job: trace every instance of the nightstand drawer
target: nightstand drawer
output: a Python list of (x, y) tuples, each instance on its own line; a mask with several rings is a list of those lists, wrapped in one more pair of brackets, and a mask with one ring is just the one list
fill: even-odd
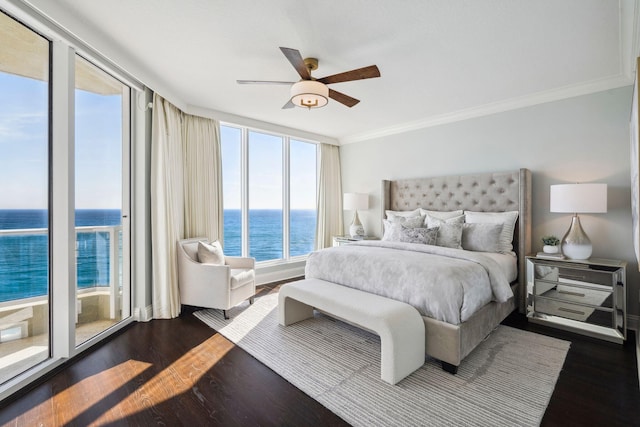
[(595, 288), (608, 287), (613, 287), (616, 283), (617, 279), (614, 273), (617, 269), (613, 268), (609, 269), (603, 266), (601, 270), (591, 268), (567, 267), (560, 265), (552, 265), (542, 262), (535, 265), (535, 279), (560, 282), (585, 286), (591, 286)]
[(596, 308), (602, 307), (612, 309), (613, 307), (613, 296), (611, 290), (606, 289), (602, 290), (579, 286), (573, 286), (562, 283), (555, 282), (551, 283), (544, 281), (536, 281), (534, 289), (535, 295), (566, 302), (587, 305)]
[(535, 297), (534, 304), (536, 313), (551, 315), (574, 320), (610, 328), (614, 322), (612, 310), (600, 309), (577, 304), (573, 304), (563, 301), (541, 297)]

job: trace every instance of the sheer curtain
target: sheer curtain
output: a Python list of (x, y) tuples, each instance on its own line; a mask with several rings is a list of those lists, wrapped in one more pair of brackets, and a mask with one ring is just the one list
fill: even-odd
[(158, 95), (154, 93), (153, 109), (151, 159), (151, 180), (152, 274), (152, 305), (154, 318), (172, 318), (178, 316), (180, 311), (179, 293), (177, 283), (176, 241), (183, 237), (184, 216), (183, 155), (182, 120), (182, 112), (170, 103)]
[(178, 240), (189, 237), (205, 237), (212, 240), (222, 238), (222, 181), (221, 154), (218, 122), (213, 120), (185, 114), (160, 96), (154, 93), (153, 112), (151, 162), (152, 290), (153, 318), (173, 318), (180, 314), (176, 245)]
[(320, 145), (320, 165), (317, 209), (317, 222), (315, 244), (316, 250), (332, 246), (332, 236), (343, 235), (343, 221), (342, 198), (341, 175), (339, 147), (324, 143)]
[(218, 123), (213, 120), (185, 114), (183, 129), (184, 142), (183, 147), (184, 173), (184, 238), (206, 236), (210, 240), (222, 239), (223, 230), (223, 213), (222, 198), (221, 153)]

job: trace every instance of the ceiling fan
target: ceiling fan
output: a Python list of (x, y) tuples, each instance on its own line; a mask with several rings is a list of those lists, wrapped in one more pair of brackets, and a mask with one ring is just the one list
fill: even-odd
[(314, 58), (303, 58), (298, 50), (290, 48), (280, 47), (280, 49), (302, 78), (299, 82), (277, 81), (237, 80), (237, 84), (272, 84), (291, 85), (291, 99), (281, 108), (285, 109), (297, 106), (304, 108), (319, 108), (325, 106), (330, 98), (347, 106), (352, 107), (361, 101), (329, 88), (325, 85), (369, 78), (381, 77), (377, 66), (373, 65), (336, 74), (317, 79), (311, 76), (311, 71), (318, 69), (318, 60)]

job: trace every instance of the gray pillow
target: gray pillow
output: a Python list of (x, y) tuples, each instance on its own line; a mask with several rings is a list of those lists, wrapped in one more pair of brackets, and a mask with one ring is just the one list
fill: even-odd
[(438, 228), (436, 243), (437, 246), (447, 247), (451, 248), (462, 249), (461, 243), (462, 235), (463, 224), (454, 224), (442, 223)]
[(400, 241), (400, 235), (401, 231), (400, 224), (410, 228), (422, 227), (424, 223), (424, 216), (410, 217), (400, 217), (398, 216), (391, 220), (383, 220), (384, 229), (384, 233), (382, 239), (384, 241), (390, 240), (391, 241)]
[(429, 228), (436, 227), (442, 224), (460, 224), (464, 223), (465, 217), (464, 215), (453, 216), (446, 218), (442, 218), (428, 214), (426, 216), (425, 225)]
[(211, 242), (210, 244), (200, 241), (198, 244), (198, 256), (199, 262), (205, 264), (224, 265), (225, 261), (224, 254), (221, 245), (218, 241)]
[(500, 239), (503, 227), (503, 224), (479, 223), (468, 223), (463, 225), (462, 236), (462, 248), (466, 250), (488, 252), (501, 252)]
[(400, 237), (400, 241), (405, 242), (412, 243), (416, 243), (430, 245), (435, 245), (436, 241), (438, 228), (410, 228), (400, 224), (401, 230)]

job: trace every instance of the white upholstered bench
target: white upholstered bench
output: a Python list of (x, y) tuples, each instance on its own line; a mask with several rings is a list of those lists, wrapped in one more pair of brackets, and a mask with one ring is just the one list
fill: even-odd
[(425, 329), (423, 319), (415, 308), (405, 303), (318, 279), (306, 279), (282, 285), (279, 292), (278, 317), (280, 325), (286, 326), (313, 317), (314, 308), (360, 327), (378, 334), (381, 340), (381, 378), (391, 384), (395, 384), (422, 366), (425, 360)]

